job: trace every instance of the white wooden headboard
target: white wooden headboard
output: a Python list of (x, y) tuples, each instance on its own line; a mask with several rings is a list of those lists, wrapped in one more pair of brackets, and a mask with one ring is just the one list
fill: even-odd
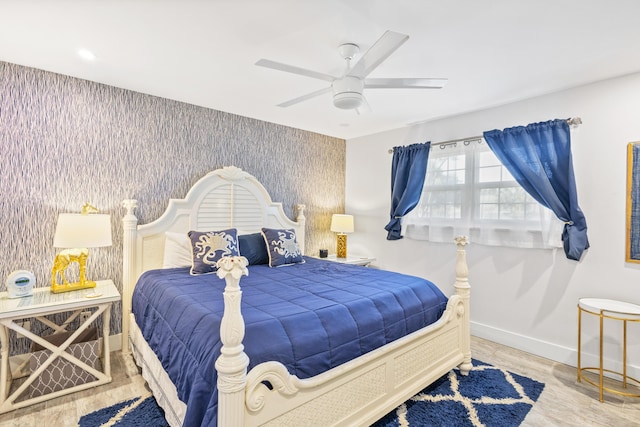
[(236, 228), (239, 235), (259, 232), (262, 227), (295, 229), (299, 245), (304, 254), (305, 244), (305, 226), (304, 205), (296, 205), (296, 222), (286, 216), (280, 203), (274, 203), (263, 185), (253, 176), (237, 167), (229, 166), (211, 172), (196, 182), (183, 199), (170, 199), (166, 210), (158, 219), (147, 224), (138, 225), (134, 210), (137, 206), (137, 201), (132, 199), (123, 200), (123, 205), (126, 211), (123, 221), (124, 230), (123, 243), (123, 323), (122, 327), (123, 351), (128, 352), (129, 315), (131, 310), (131, 297), (138, 277), (145, 271), (162, 267), (164, 251), (165, 235), (166, 231), (184, 233), (192, 230), (205, 231), (229, 228)]

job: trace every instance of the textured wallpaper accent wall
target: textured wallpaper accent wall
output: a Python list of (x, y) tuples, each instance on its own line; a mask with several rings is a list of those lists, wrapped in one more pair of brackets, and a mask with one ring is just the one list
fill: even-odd
[[(334, 250), (335, 240), (329, 229), (331, 214), (344, 212), (345, 162), (345, 141), (322, 135), (157, 97), (0, 61), (0, 187), (0, 249), (0, 289), (5, 291), (5, 280), (10, 271), (27, 268), (35, 273), (38, 286), (50, 286), (50, 272), (56, 252), (52, 245), (58, 213), (77, 212), (87, 200), (112, 217), (114, 246), (91, 250), (88, 268), (90, 279), (112, 278), (120, 290), (122, 285), (122, 199), (137, 198), (139, 206), (136, 212), (140, 223), (150, 222), (163, 212), (169, 198), (182, 198), (193, 184), (207, 172), (223, 166), (234, 165), (254, 175), (269, 191), (274, 201), (282, 202), (285, 212), (292, 217), (294, 204), (303, 203), (307, 206), (307, 254), (317, 253), (319, 247)], [(120, 333), (121, 309), (119, 303), (112, 312), (112, 333)]]

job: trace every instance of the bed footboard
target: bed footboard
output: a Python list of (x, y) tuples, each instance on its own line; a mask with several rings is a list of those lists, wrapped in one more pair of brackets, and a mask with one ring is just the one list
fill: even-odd
[[(303, 380), (289, 374), (284, 365), (277, 362), (266, 362), (255, 367), (247, 374), (248, 359), (243, 349), (244, 324), (240, 310), (241, 292), (238, 279), (246, 272), (246, 260), (242, 257), (225, 258), (219, 262), (218, 276), (226, 280), (224, 295), (225, 307), (221, 328), (222, 350), (216, 365), (218, 380), (219, 425), (230, 426), (369, 425), (456, 366), (466, 375), (471, 368), (469, 303), (470, 291), (465, 253), (466, 237), (457, 237), (457, 251), (455, 295), (451, 296), (443, 316), (434, 324), (315, 377)], [(271, 389), (265, 386), (265, 382), (271, 384)]]

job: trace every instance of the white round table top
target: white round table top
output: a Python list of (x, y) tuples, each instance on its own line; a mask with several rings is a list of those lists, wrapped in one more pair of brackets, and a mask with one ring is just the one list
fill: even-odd
[(594, 312), (603, 312), (604, 315), (611, 315), (623, 319), (636, 320), (640, 320), (640, 305), (616, 300), (597, 298), (581, 298), (579, 301), (579, 307), (586, 310)]

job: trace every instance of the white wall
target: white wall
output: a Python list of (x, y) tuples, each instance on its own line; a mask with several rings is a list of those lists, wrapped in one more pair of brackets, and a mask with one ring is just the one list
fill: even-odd
[[(632, 141), (640, 141), (640, 74), (634, 74), (508, 105), (443, 119), (347, 141), (346, 184), (346, 213), (355, 215), (355, 233), (349, 237), (349, 253), (375, 256), (379, 267), (426, 277), (434, 281), (449, 295), (452, 291), (455, 251), (454, 245), (409, 240), (387, 241), (384, 227), (389, 218), (391, 147), (426, 141), (436, 142), (479, 135), (485, 131), (559, 118), (582, 117), (583, 124), (572, 131), (572, 151), (580, 205), (586, 216), (591, 247), (579, 262), (567, 260), (562, 251), (498, 248), (472, 244), (467, 248), (472, 292), (472, 334), (576, 366), (577, 342), (577, 300), (581, 297), (603, 297), (640, 303), (640, 265), (625, 263), (626, 145)], [(605, 351), (611, 368), (620, 369), (622, 325), (605, 322)], [(583, 361), (592, 365), (596, 363), (597, 343), (597, 321), (586, 318), (583, 322)], [(629, 328), (629, 362), (636, 377), (640, 371), (640, 324), (631, 324)]]

